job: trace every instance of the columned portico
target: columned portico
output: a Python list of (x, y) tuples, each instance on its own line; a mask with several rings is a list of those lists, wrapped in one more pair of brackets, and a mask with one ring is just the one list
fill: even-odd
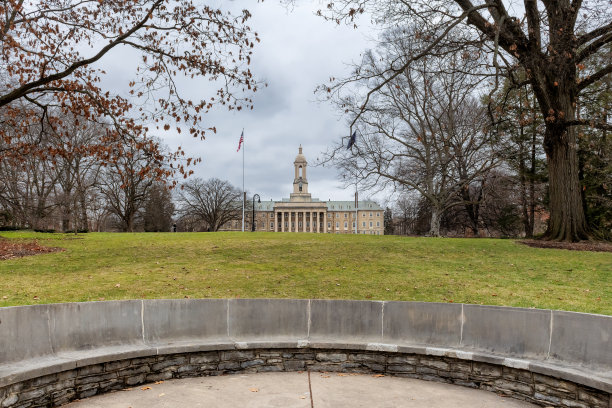
[[(330, 233), (339, 234), (354, 233), (354, 228), (343, 227), (345, 223), (360, 222), (366, 222), (369, 227), (365, 232), (370, 234), (383, 235), (383, 228), (384, 224), (382, 208), (372, 201), (359, 202), (357, 207), (355, 201), (322, 201), (312, 197), (308, 190), (307, 169), (308, 164), (300, 146), (299, 152), (294, 161), (293, 190), (288, 198), (267, 203), (254, 203), (259, 213), (257, 222), (263, 222), (263, 230), (278, 232), (317, 233)], [(328, 226), (328, 214), (332, 225), (330, 229)], [(351, 214), (359, 212), (357, 219)], [(335, 223), (339, 224), (337, 229)], [(269, 221), (274, 220), (273, 224)]]

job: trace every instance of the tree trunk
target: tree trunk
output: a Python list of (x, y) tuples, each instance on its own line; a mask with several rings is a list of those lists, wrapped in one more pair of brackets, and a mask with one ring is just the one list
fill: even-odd
[(577, 241), (585, 239), (589, 239), (589, 235), (582, 203), (575, 129), (571, 127), (564, 127), (551, 125), (547, 126), (544, 143), (547, 157), (549, 176), (550, 218), (548, 228), (544, 239), (563, 241)]
[(429, 236), (436, 237), (440, 237), (440, 228), (442, 213), (438, 208), (432, 206), (431, 213)]
[(536, 114), (534, 109), (533, 111), (531, 149), (531, 162), (529, 182), (529, 228), (526, 232), (527, 237), (531, 239), (534, 235), (535, 225), (535, 194), (536, 164), (536, 149), (537, 137)]

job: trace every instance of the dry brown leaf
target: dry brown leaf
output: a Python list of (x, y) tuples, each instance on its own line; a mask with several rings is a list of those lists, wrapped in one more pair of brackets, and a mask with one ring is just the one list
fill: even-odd
[(383, 374), (374, 374), (376, 375), (372, 375), (372, 377), (376, 378), (385, 377), (385, 375)]
[(249, 391), (253, 392), (257, 392), (260, 390), (257, 388), (250, 388)]
[(164, 382), (165, 381), (161, 380), (154, 383), (154, 384), (158, 385), (164, 383)]
[(145, 387), (142, 387), (141, 390), (149, 390), (152, 388), (148, 386)]

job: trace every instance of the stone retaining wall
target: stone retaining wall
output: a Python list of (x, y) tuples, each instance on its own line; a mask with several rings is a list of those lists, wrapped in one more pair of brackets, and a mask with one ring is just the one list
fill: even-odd
[(374, 372), (446, 382), (494, 391), (548, 406), (612, 408), (612, 317), (559, 311), (454, 304), (372, 301), (261, 299), (182, 299), (178, 300), (137, 300), (59, 304), (0, 308), (0, 408), (59, 405), (73, 399), (160, 379), (196, 375), (215, 375), (237, 371), (284, 371), (309, 370)]
[(425, 356), (413, 354), (337, 349), (301, 349), (267, 349), (216, 351), (174, 354), (130, 359), (102, 364), (97, 364), (45, 376), (15, 384), (0, 390), (0, 406), (20, 408), (55, 406), (102, 393), (133, 387), (144, 383), (189, 377), (219, 375), (246, 372), (250, 373), (263, 372), (306, 371), (383, 374), (441, 382), (485, 390), (541, 405), (571, 408), (609, 408), (610, 394), (590, 388), (525, 370), (484, 363), (468, 361), (447, 357)]

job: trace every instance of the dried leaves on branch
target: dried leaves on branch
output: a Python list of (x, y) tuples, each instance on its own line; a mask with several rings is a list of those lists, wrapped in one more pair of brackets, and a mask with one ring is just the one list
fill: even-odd
[[(249, 95), (258, 88), (249, 67), (253, 45), (260, 40), (246, 24), (251, 15), (246, 9), (236, 16), (190, 0), (165, 1), (161, 0), (65, 0), (5, 0), (0, 5), (0, 62), (3, 74), (0, 80), (0, 156), (24, 157), (29, 154), (52, 155), (62, 154), (61, 146), (40, 146), (22, 137), (33, 132), (63, 135), (66, 116), (79, 118), (81, 122), (100, 122), (106, 125), (101, 144), (83, 148), (108, 163), (136, 148), (153, 155), (160, 154), (154, 143), (143, 141), (143, 136), (150, 132), (174, 131), (202, 138), (209, 131), (217, 130), (205, 121), (204, 114), (217, 104), (239, 110), (252, 105)], [(102, 68), (105, 57), (117, 49), (128, 47), (140, 60), (125, 92), (117, 93), (100, 85), (106, 72)], [(215, 85), (217, 91), (197, 101), (185, 96), (177, 83), (178, 79), (206, 77)], [(184, 158), (185, 153), (180, 150), (164, 156), (174, 161), (173, 169), (185, 174), (189, 172), (184, 166), (195, 161)]]

